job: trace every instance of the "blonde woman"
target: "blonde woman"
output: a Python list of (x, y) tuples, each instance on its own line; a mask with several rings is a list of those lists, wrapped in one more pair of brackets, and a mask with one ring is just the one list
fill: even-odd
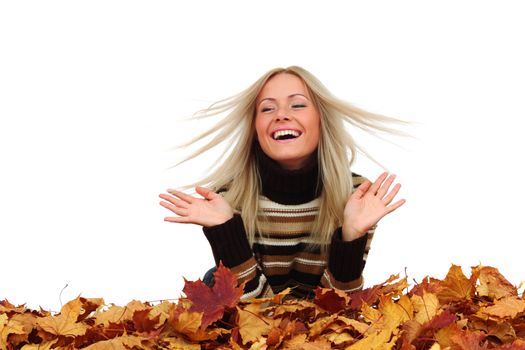
[(394, 201), (401, 184), (392, 185), (396, 176), (383, 173), (373, 183), (350, 171), (357, 148), (344, 126), (345, 122), (369, 131), (394, 131), (385, 125), (398, 120), (364, 111), (334, 97), (311, 73), (297, 66), (270, 70), (247, 89), (234, 97), (218, 102), (200, 114), (205, 117), (228, 113), (224, 119), (209, 130), (192, 140), (190, 144), (216, 133), (212, 140), (187, 158), (191, 159), (224, 141), (229, 141), (231, 152), (215, 171), (194, 185), (203, 184), (208, 187), (196, 186), (197, 197), (175, 190), (159, 195), (163, 200), (160, 204), (176, 215), (164, 218), (169, 222), (201, 225), (210, 245), (217, 265), (220, 261), (238, 276), (239, 284), (246, 282), (243, 299), (268, 296), (293, 286), (292, 295), (299, 298), (310, 297), (317, 286), (336, 288), (350, 292), (363, 287), (362, 273), (375, 227), (378, 221), (404, 204), (404, 199)]

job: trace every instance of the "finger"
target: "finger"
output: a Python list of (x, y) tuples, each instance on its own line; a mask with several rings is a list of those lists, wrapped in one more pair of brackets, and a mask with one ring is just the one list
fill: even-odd
[(407, 201), (404, 199), (402, 199), (394, 203), (386, 208), (387, 210), (387, 214), (392, 212), (393, 211), (397, 209), (405, 203)]
[(389, 189), (394, 180), (396, 176), (397, 175), (392, 174), (386, 179), (377, 192), (377, 194), (376, 194), (379, 198), (383, 198)]
[(173, 195), (190, 204), (195, 200), (195, 198), (180, 191), (173, 189), (168, 189), (167, 192)]
[(197, 193), (204, 197), (205, 199), (210, 200), (214, 199), (215, 197), (219, 195), (210, 189), (204, 187), (198, 186), (195, 189)]
[(372, 185), (368, 191), (370, 193), (374, 195), (375, 195), (386, 178), (388, 174), (389, 173), (385, 172), (381, 174)]
[(189, 218), (185, 217), (166, 217), (165, 216), (164, 221), (178, 223), (192, 223)]
[(398, 193), (401, 187), (401, 184), (397, 183), (387, 195), (383, 199), (383, 203), (387, 204), (386, 205), (390, 204), (390, 203)]
[(366, 192), (367, 192), (371, 185), (371, 182), (367, 180), (364, 181), (364, 182), (360, 184), (357, 188), (351, 195), (351, 197), (354, 196), (358, 199), (363, 197)]
[(184, 208), (188, 208), (188, 203), (171, 196), (164, 194), (160, 194), (159, 197), (179, 207)]
[(161, 201), (159, 204), (169, 210), (178, 215), (183, 216), (187, 216), (188, 214), (188, 209), (178, 207), (170, 203)]

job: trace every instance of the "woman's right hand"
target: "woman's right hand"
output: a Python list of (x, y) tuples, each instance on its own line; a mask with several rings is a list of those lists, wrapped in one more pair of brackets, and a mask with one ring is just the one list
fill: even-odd
[(160, 194), (159, 197), (163, 199), (159, 204), (179, 216), (164, 217), (164, 220), (169, 222), (197, 224), (206, 227), (216, 226), (224, 223), (232, 218), (234, 213), (228, 202), (220, 195), (207, 188), (197, 186), (195, 191), (205, 198), (199, 198), (188, 195), (180, 191), (169, 189), (166, 191), (170, 194)]

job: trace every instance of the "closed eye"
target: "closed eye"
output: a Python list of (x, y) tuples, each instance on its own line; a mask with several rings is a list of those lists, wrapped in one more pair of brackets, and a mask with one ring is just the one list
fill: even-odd
[(261, 112), (268, 112), (273, 110), (273, 108), (269, 107), (265, 107), (261, 109)]
[(292, 108), (304, 108), (307, 106), (304, 104), (296, 104), (292, 105)]

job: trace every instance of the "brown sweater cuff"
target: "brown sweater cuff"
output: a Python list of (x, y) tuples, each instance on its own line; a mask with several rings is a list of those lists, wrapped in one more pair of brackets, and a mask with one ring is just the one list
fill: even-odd
[(224, 265), (230, 268), (239, 265), (249, 259), (253, 256), (252, 250), (249, 244), (241, 216), (236, 213), (233, 218), (222, 224), (206, 228), (205, 226), (203, 229), (204, 233), (210, 244), (217, 266), (221, 260)]
[(364, 256), (368, 235), (367, 233), (361, 237), (351, 241), (342, 241), (342, 228), (338, 228), (333, 235), (330, 250), (328, 265), (328, 267), (332, 275), (337, 281), (346, 282), (357, 279), (361, 276), (364, 265)]

